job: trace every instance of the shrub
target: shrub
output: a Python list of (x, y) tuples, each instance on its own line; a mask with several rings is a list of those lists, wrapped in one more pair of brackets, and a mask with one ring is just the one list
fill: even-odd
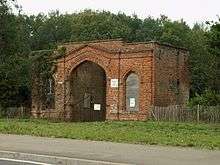
[(220, 105), (220, 94), (214, 91), (210, 90), (205, 90), (204, 93), (200, 94), (202, 95), (196, 94), (196, 96), (191, 99), (189, 103), (190, 106), (200, 105), (209, 106), (215, 106)]

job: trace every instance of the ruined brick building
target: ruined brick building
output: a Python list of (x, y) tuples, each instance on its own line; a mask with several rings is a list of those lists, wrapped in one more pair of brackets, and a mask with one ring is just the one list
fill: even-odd
[(53, 76), (54, 80), (53, 95), (54, 93), (54, 106), (49, 108), (37, 99), (36, 93), (33, 86), (32, 97), (32, 115), (38, 117), (46, 117), (48, 116), (56, 118), (62, 117), (72, 121), (92, 121), (115, 120), (145, 120), (149, 118), (151, 106), (160, 106), (183, 105), (187, 102), (189, 95), (189, 81), (187, 64), (189, 52), (185, 49), (155, 42), (139, 43), (126, 43), (120, 40), (109, 40), (105, 41), (99, 41), (75, 43), (69, 43), (58, 46), (67, 48), (65, 57), (59, 58), (56, 62), (57, 70)]

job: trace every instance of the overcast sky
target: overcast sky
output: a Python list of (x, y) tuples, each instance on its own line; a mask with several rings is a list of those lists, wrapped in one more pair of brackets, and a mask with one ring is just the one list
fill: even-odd
[(104, 10), (110, 11), (114, 13), (123, 12), (128, 15), (137, 14), (140, 18), (144, 18), (150, 15), (156, 18), (162, 14), (166, 15), (173, 20), (179, 20), (182, 18), (189, 24), (192, 26), (194, 22), (200, 22), (198, 23), (204, 22), (207, 20), (217, 20), (217, 15), (220, 15), (220, 0), (17, 0), (18, 4), (22, 6), (25, 13), (28, 14), (37, 14), (40, 12), (47, 13), (50, 11), (58, 9), (63, 13), (67, 12), (68, 13), (78, 12), (85, 9)]

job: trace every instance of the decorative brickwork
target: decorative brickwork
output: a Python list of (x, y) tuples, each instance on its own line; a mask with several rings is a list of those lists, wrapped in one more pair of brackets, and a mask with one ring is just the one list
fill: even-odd
[[(32, 97), (32, 105), (36, 105), (32, 108), (33, 115), (40, 114), (41, 118), (49, 115), (56, 118), (72, 119), (74, 115), (74, 111), (71, 105), (71, 77), (75, 69), (82, 63), (87, 61), (95, 63), (105, 71), (106, 89), (105, 93), (106, 93), (105, 115), (107, 120), (148, 120), (150, 108), (153, 105), (162, 106), (186, 104), (189, 93), (189, 81), (187, 65), (188, 57), (188, 51), (182, 48), (178, 48), (168, 45), (160, 44), (156, 42), (142, 43), (125, 43), (120, 40), (109, 40), (107, 41), (100, 41), (77, 43), (70, 43), (59, 46), (66, 48), (66, 56), (57, 60), (57, 69), (54, 75), (55, 83), (55, 109), (49, 112), (46, 110), (34, 109), (39, 102), (39, 101)], [(137, 111), (128, 111), (126, 106), (129, 106), (129, 97), (126, 104), (126, 80), (129, 73), (135, 73), (138, 77), (139, 86), (138, 87), (138, 99), (133, 98), (131, 93), (130, 106), (138, 106)], [(117, 81), (118, 79), (118, 88), (117, 85)]]

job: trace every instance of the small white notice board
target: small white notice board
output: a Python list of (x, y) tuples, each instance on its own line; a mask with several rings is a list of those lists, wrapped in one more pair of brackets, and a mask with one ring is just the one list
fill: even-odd
[(101, 104), (94, 104), (94, 110), (99, 111), (101, 110)]
[(111, 79), (111, 87), (113, 88), (117, 88), (118, 86), (118, 79)]
[(129, 101), (129, 106), (132, 108), (134, 108), (136, 103), (135, 98), (130, 98)]

